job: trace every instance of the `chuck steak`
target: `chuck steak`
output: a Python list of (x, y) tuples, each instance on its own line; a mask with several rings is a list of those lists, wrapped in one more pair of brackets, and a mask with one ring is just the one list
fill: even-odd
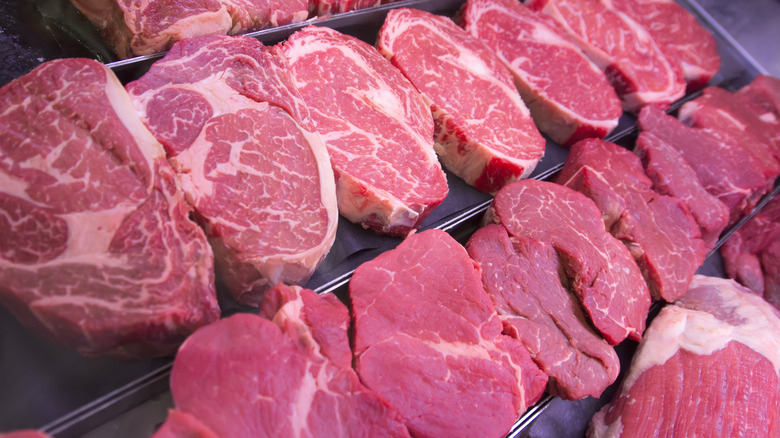
[(523, 237), (509, 237), (505, 228), (492, 224), (476, 231), (466, 244), (466, 249), (482, 271), (482, 281), (504, 325), (504, 332), (521, 340), (529, 351), (532, 358), (549, 377), (548, 387), (550, 393), (569, 400), (577, 400), (589, 396), (598, 397), (617, 378), (620, 367), (617, 355), (612, 347), (590, 326), (575, 295), (565, 288), (565, 276), (557, 254), (551, 245)]
[(404, 8), (390, 11), (380, 31), (377, 43), (378, 50), (402, 72), (420, 92), (430, 107), (435, 121), (435, 150), (446, 168), (483, 192), (494, 193), (507, 183), (529, 176), (544, 153), (545, 141), (539, 133), (514, 85), (512, 77), (506, 68), (487, 46), (467, 33), (448, 18), (413, 9)]
[(612, 8), (609, 0), (532, 0), (527, 3), (529, 8), (543, 12), (553, 18), (579, 47), (604, 71), (623, 102), (623, 108), (627, 111), (638, 112), (643, 106), (651, 104), (662, 107), (667, 106), (684, 95), (686, 86), (680, 66), (669, 61), (644, 27), (624, 14)]
[(206, 36), (180, 42), (143, 77), (127, 86), (137, 111), (152, 132), (165, 145), (171, 165), (177, 172), (188, 201), (193, 205), (214, 250), (219, 278), (238, 302), (258, 306), (264, 292), (279, 281), (291, 284), (304, 284), (309, 278), (334, 243), (338, 216), (334, 180), (327, 152), (314, 128), (307, 111), (287, 72), (285, 60), (276, 50), (247, 37)]
[(193, 416), (221, 437), (263, 437), (296, 436), (355, 437), (370, 436), (378, 431), (388, 437), (408, 437), (409, 433), (396, 412), (384, 400), (361, 384), (351, 365), (351, 353), (347, 332), (350, 312), (334, 295), (318, 296), (315, 292), (295, 286), (289, 287), (280, 283), (268, 292), (260, 314), (272, 317), (273, 321), (254, 314), (240, 313), (223, 319), (197, 331), (183, 343), (174, 361), (171, 377), (171, 389), (176, 408)]
[(397, 247), (358, 267), (348, 285), (354, 316), (354, 351), (357, 371), (362, 381), (399, 410), (412, 435), (420, 437), (500, 437), (505, 435), (521, 413), (541, 397), (548, 378), (531, 360), (521, 341), (502, 334), (502, 324), (481, 282), (480, 272), (463, 247), (443, 230), (430, 230), (410, 235)]
[(628, 337), (639, 340), (645, 327), (645, 320), (651, 303), (650, 294), (640, 271), (626, 247), (606, 231), (601, 213), (593, 201), (576, 191), (554, 183), (534, 180), (521, 180), (506, 186), (497, 193), (485, 216), (485, 222), (503, 224), (511, 236), (526, 237), (552, 244), (560, 256), (572, 289), (577, 295), (594, 325), (611, 345), (616, 345)]
[(425, 217), (444, 200), (448, 192), (447, 180), (433, 149), (433, 123), (430, 110), (412, 84), (371, 46), (355, 38), (324, 27), (309, 26), (292, 35), (282, 47), (289, 62), (292, 76), (310, 110), (316, 125), (328, 149), (336, 180), (339, 208), (342, 215), (351, 221), (382, 234), (405, 235), (417, 228)]
[(589, 431), (589, 437), (630, 437), (635, 438), (669, 436), (746, 437), (777, 437), (780, 433), (780, 350), (776, 335), (780, 330), (780, 312), (731, 280), (696, 275), (686, 296), (673, 305), (665, 307), (650, 325), (633, 358), (631, 366), (612, 402), (594, 416)]
[(213, 256), (203, 233), (189, 218), (192, 209), (187, 205), (161, 147), (135, 113), (128, 95), (112, 72), (98, 62), (76, 58), (49, 62), (0, 88), (0, 236), (0, 299), (23, 323), (89, 356), (109, 354), (126, 357), (151, 357), (171, 354), (191, 331), (218, 318), (219, 314), (214, 286)]
[(581, 139), (591, 137), (603, 138), (616, 127), (622, 112), (620, 100), (602, 72), (557, 28), (558, 24), (543, 15), (532, 11), (516, 0), (468, 0), (462, 12), (462, 24), (466, 31), (481, 40), (495, 52), (513, 74), (517, 87), (539, 129), (564, 146), (570, 145)]

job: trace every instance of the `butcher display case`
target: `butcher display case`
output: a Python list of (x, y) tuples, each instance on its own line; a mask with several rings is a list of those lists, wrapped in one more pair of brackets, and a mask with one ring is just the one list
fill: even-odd
[[(0, 431), (28, 428), (40, 429), (57, 437), (149, 437), (164, 419), (173, 403), (167, 387), (172, 361), (168, 358), (134, 361), (106, 358), (87, 358), (39, 337), (22, 327), (6, 308), (0, 308)], [(0, 59), (4, 60), (0, 73), (0, 85), (22, 75), (43, 61), (64, 57), (91, 57), (106, 63), (124, 83), (139, 78), (160, 55), (154, 55), (118, 60), (93, 27), (65, 0), (16, 0), (0, 4)], [(306, 286), (320, 293), (333, 293), (344, 299), (350, 276), (358, 265), (399, 244), (398, 238), (377, 235), (340, 218), (335, 244)], [(758, 74), (780, 74), (768, 71), (724, 26), (725, 20), (716, 16), (730, 13), (723, 0), (678, 0), (715, 36), (722, 59), (721, 69), (711, 83), (733, 91), (747, 84)], [(509, 436), (582, 436), (592, 415), (611, 398), (617, 388), (616, 382), (601, 397), (569, 402), (548, 395), (527, 411), (514, 426)], [(463, 243), (476, 230), (492, 197), (469, 186), (452, 174), (447, 173), (450, 192), (444, 202), (423, 222), (422, 229), (442, 229)], [(397, 2), (317, 20), (317, 24), (331, 27), (372, 44), (388, 10), (401, 7), (411, 7), (453, 17), (464, 0), (403, 0)], [(565, 148), (548, 140), (544, 157), (530, 178), (550, 179), (561, 167), (568, 153)], [(637, 133), (635, 116), (624, 114), (615, 130), (606, 139), (625, 146), (633, 143)], [(303, 22), (249, 34), (267, 44), (275, 44), (311, 22)], [(705, 275), (724, 276), (722, 262), (716, 246), (698, 272)], [(224, 315), (253, 310), (237, 304), (220, 291), (220, 303)], [(626, 341), (616, 347), (623, 369), (627, 369), (636, 342)], [(777, 32), (775, 17), (758, 21), (755, 32)], [(780, 63), (780, 48), (774, 43), (773, 52), (762, 46), (762, 60)], [(720, 246), (749, 216), (720, 236)], [(779, 191), (777, 187), (756, 206), (756, 212)], [(673, 105), (671, 112), (698, 95), (693, 93)], [(778, 12), (780, 5), (775, 3), (757, 7)]]

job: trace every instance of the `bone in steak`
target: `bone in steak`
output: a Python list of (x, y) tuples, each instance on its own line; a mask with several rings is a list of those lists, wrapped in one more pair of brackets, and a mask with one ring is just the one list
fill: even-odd
[(171, 390), (176, 408), (192, 415), (221, 437), (238, 437), (319, 436), (328, 437), (371, 436), (380, 430), (383, 436), (408, 437), (409, 433), (395, 410), (376, 394), (362, 385), (351, 365), (351, 352), (348, 339), (349, 311), (333, 294), (318, 296), (315, 292), (295, 286), (290, 287), (280, 284), (268, 291), (268, 306), (264, 301), (261, 315), (270, 316), (273, 322), (261, 316), (247, 313), (236, 314), (196, 331), (181, 347), (174, 362), (171, 377)]
[(308, 17), (309, 0), (112, 0), (71, 0), (74, 6), (99, 29), (120, 58), (156, 53), (170, 48), (176, 41), (204, 35), (235, 34), (302, 21)]
[(279, 281), (291, 284), (302, 284), (309, 279), (334, 242), (338, 217), (334, 179), (326, 149), (316, 134), (306, 108), (291, 82), (284, 59), (275, 47), (267, 47), (249, 37), (207, 36), (180, 42), (143, 77), (127, 86), (137, 111), (152, 132), (165, 145), (171, 165), (177, 172), (188, 201), (193, 205), (214, 249), (218, 275), (236, 300), (247, 305), (258, 305), (264, 292)]
[(377, 42), (378, 50), (414, 84), (430, 107), (435, 121), (435, 150), (446, 168), (483, 192), (494, 193), (507, 183), (529, 176), (544, 153), (545, 141), (539, 133), (506, 68), (487, 46), (467, 33), (448, 18), (413, 9), (404, 8), (390, 11), (380, 31)]
[(220, 438), (217, 435), (191, 414), (174, 409), (169, 409), (167, 417), (165, 421), (150, 438)]
[(466, 31), (481, 40), (492, 49), (511, 71), (518, 89), (539, 129), (564, 146), (570, 145), (581, 139), (591, 137), (603, 138), (616, 127), (622, 112), (620, 101), (604, 74), (569, 41), (566, 35), (557, 29), (557, 24), (543, 15), (530, 10), (516, 0), (468, 0), (462, 14), (462, 24)]
[(355, 38), (324, 27), (310, 26), (292, 35), (282, 47), (289, 61), (291, 74), (310, 110), (316, 125), (328, 149), (336, 179), (340, 214), (351, 221), (384, 234), (405, 235), (417, 228), (425, 217), (444, 200), (448, 192), (447, 181), (433, 148), (433, 123), (430, 110), (412, 84), (371, 46)]
[(591, 423), (589, 433), (590, 438), (623, 436), (634, 438), (668, 436), (745, 437), (780, 437), (780, 346), (776, 334), (780, 332), (780, 312), (731, 280), (696, 275), (686, 296), (673, 305), (666, 306), (652, 322), (613, 401), (596, 414)]
[(601, 211), (607, 231), (625, 244), (640, 268), (653, 297), (671, 302), (684, 294), (692, 277), (708, 254), (697, 223), (680, 199), (654, 193), (652, 181), (645, 175), (640, 159), (630, 151), (615, 144), (597, 139), (587, 139), (573, 145), (565, 163), (559, 174), (557, 182), (584, 194), (594, 201)]
[(0, 89), (0, 231), (0, 300), (25, 324), (89, 356), (108, 354), (127, 357), (147, 357), (169, 355), (195, 329), (219, 317), (213, 278), (213, 256), (202, 231), (189, 219), (190, 209), (179, 190), (163, 150), (136, 115), (129, 97), (111, 70), (94, 61), (76, 58), (45, 63)]
[(688, 92), (697, 91), (705, 87), (710, 80), (719, 70), (721, 60), (714, 37), (699, 23), (694, 16), (674, 0), (611, 0), (611, 6), (616, 10), (627, 15), (633, 20), (642, 25), (659, 47), (671, 64), (681, 65)]
[(644, 27), (624, 14), (612, 9), (608, 0), (532, 0), (527, 3), (529, 8), (546, 13), (555, 20), (577, 45), (604, 71), (623, 102), (623, 107), (626, 111), (637, 112), (644, 106), (651, 104), (664, 107), (684, 96), (686, 87), (681, 67), (669, 61)]
[(521, 341), (502, 334), (503, 326), (481, 282), (480, 272), (463, 247), (443, 230), (429, 230), (410, 235), (397, 247), (356, 268), (349, 287), (354, 317), (354, 340), (356, 367), (362, 382), (376, 391), (400, 412), (413, 436), (428, 437), (504, 436), (522, 412), (541, 397), (548, 378), (531, 360)]
[(611, 345), (616, 345), (628, 337), (639, 340), (645, 327), (645, 320), (651, 303), (650, 294), (640, 271), (626, 247), (605, 230), (602, 214), (592, 200), (569, 188), (549, 182), (533, 180), (521, 180), (506, 186), (497, 193), (485, 216), (485, 223), (499, 223), (505, 226), (510, 235), (526, 237), (552, 244), (561, 258), (571, 288), (577, 295), (594, 325)]
[(549, 392), (569, 400), (577, 400), (589, 396), (598, 397), (617, 378), (620, 367), (618, 357), (613, 348), (590, 326), (575, 295), (568, 291), (562, 281), (565, 277), (557, 254), (551, 245), (523, 237), (510, 237), (502, 226), (491, 224), (476, 231), (465, 245), (468, 253), (481, 269), (483, 283), (504, 325), (504, 332), (521, 340), (529, 351), (532, 358), (550, 378), (548, 384)]

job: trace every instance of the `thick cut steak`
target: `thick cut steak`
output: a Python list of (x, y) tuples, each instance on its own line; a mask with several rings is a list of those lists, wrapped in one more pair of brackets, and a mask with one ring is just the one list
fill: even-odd
[(539, 129), (560, 144), (568, 146), (581, 139), (592, 137), (603, 138), (616, 127), (622, 112), (620, 100), (602, 72), (558, 29), (556, 23), (541, 14), (533, 12), (516, 0), (469, 0), (461, 14), (463, 28), (491, 48), (511, 71), (518, 89)]
[(511, 75), (503, 64), (487, 46), (467, 33), (448, 18), (413, 9), (404, 8), (390, 11), (379, 34), (376, 47), (415, 85), (429, 105), (435, 121), (435, 150), (445, 167), (471, 185), (484, 192), (493, 193), (508, 183), (529, 176), (544, 153), (545, 143), (515, 87)]
[(130, 357), (168, 356), (195, 328), (214, 321), (219, 315), (214, 286), (213, 256), (202, 231), (189, 218), (191, 210), (177, 186), (174, 174), (165, 159), (164, 151), (135, 113), (128, 95), (112, 72), (98, 62), (76, 58), (48, 62), (0, 89), (0, 245), (0, 300), (26, 325), (38, 330), (89, 356), (107, 354)]
[(308, 17), (309, 0), (71, 0), (74, 6), (100, 30), (119, 57), (123, 58), (160, 52), (169, 48), (177, 41), (198, 36), (235, 34), (302, 21)]
[(627, 437), (636, 438), (665, 436), (740, 437), (772, 438), (780, 435), (780, 343), (777, 338), (780, 328), (780, 312), (731, 280), (696, 275), (686, 296), (673, 305), (666, 306), (652, 322), (613, 401), (594, 416), (589, 429), (589, 437)]
[(606, 231), (601, 213), (592, 200), (573, 190), (557, 184), (534, 180), (522, 180), (506, 186), (496, 194), (493, 202), (486, 213), (485, 222), (503, 224), (511, 236), (526, 237), (552, 244), (561, 258), (571, 288), (577, 295), (594, 325), (611, 345), (616, 345), (628, 337), (639, 340), (645, 327), (645, 321), (651, 302), (650, 293), (639, 269), (626, 247)]
[(314, 128), (305, 106), (291, 82), (284, 59), (276, 50), (248, 37), (208, 36), (180, 42), (143, 77), (127, 86), (137, 111), (151, 131), (165, 145), (171, 165), (177, 172), (188, 201), (193, 205), (214, 250), (218, 275), (236, 300), (247, 305), (258, 305), (264, 292), (279, 281), (291, 284), (303, 284), (309, 278), (334, 243), (338, 216), (334, 180), (327, 152)]
[(400, 411), (412, 435), (420, 437), (503, 437), (522, 412), (541, 397), (548, 378), (532, 361), (527, 350), (518, 340), (502, 334), (503, 327), (494, 307), (482, 285), (479, 270), (461, 245), (445, 232), (436, 229), (410, 235), (397, 247), (356, 268), (349, 287), (354, 317), (356, 368), (362, 382), (376, 391)]
[(425, 217), (444, 200), (448, 192), (447, 181), (433, 148), (433, 123), (430, 110), (412, 84), (371, 46), (355, 38), (324, 27), (310, 26), (292, 35), (282, 47), (289, 61), (293, 78), (309, 108), (316, 125), (328, 149), (335, 174), (340, 213), (350, 221), (384, 234), (405, 235), (417, 228)]
[(765, 75), (758, 75), (752, 82), (738, 91), (739, 94), (744, 96), (755, 105), (761, 108), (765, 114), (773, 113), (776, 117), (780, 117), (780, 79)]
[(623, 102), (623, 107), (626, 111), (637, 112), (644, 106), (651, 104), (664, 107), (684, 96), (686, 86), (680, 66), (669, 61), (644, 27), (627, 16), (610, 7), (609, 0), (532, 0), (527, 3), (530, 9), (543, 12), (553, 18), (579, 47), (604, 71)]
[(694, 16), (674, 0), (611, 0), (611, 6), (616, 10), (627, 15), (632, 19), (644, 27), (670, 62), (681, 66), (686, 83), (688, 92), (693, 92), (704, 88), (720, 68), (721, 59), (717, 49), (717, 44), (713, 36), (700, 24)]
[(650, 132), (644, 130), (639, 136), (635, 145), (634, 151), (641, 159), (647, 175), (653, 183), (653, 189), (660, 194), (676, 197), (683, 201), (699, 226), (702, 238), (708, 250), (714, 247), (721, 233), (727, 225), (729, 220), (729, 208), (717, 198), (706, 191), (695, 172), (676, 149)]
[(195, 417), (187, 413), (174, 409), (169, 409), (167, 417), (165, 421), (154, 434), (151, 438), (220, 438), (218, 436)]
[(707, 250), (696, 222), (680, 199), (659, 194), (652, 190), (653, 183), (645, 174), (640, 159), (630, 151), (615, 144), (597, 139), (588, 139), (573, 145), (565, 163), (559, 174), (557, 182), (584, 194), (594, 201), (600, 209), (607, 231), (625, 244), (636, 261), (648, 285), (653, 298), (674, 301), (685, 293), (692, 277), (707, 255)]
[(333, 294), (320, 296), (310, 290), (280, 284), (268, 291), (268, 306), (264, 302), (261, 314), (272, 318), (273, 322), (260, 316), (247, 313), (236, 314), (196, 331), (181, 347), (174, 362), (171, 377), (171, 389), (176, 408), (193, 416), (221, 437), (365, 437), (381, 431), (384, 436), (408, 437), (409, 433), (395, 410), (376, 394), (362, 385), (351, 365), (351, 353), (347, 332), (350, 317), (347, 309)]
[(328, 16), (334, 14), (346, 12), (380, 5), (382, 0), (309, 0), (310, 4), (310, 8), (314, 15), (321, 16)]
[(620, 367), (617, 355), (612, 347), (590, 326), (575, 295), (566, 289), (564, 273), (556, 252), (551, 245), (523, 237), (510, 237), (504, 227), (492, 224), (476, 231), (465, 245), (468, 253), (482, 270), (482, 283), (494, 304), (507, 333), (521, 340), (531, 354), (532, 358), (549, 377), (548, 388), (550, 393), (569, 400), (577, 400), (589, 396), (598, 397), (617, 378)]

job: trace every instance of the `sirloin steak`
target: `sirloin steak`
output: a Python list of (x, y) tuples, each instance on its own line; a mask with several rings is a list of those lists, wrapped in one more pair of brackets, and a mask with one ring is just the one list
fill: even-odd
[(592, 137), (603, 138), (616, 127), (622, 112), (620, 100), (604, 74), (571, 42), (565, 34), (557, 29), (558, 25), (547, 17), (532, 11), (516, 0), (468, 0), (461, 14), (461, 23), (467, 32), (481, 40), (497, 54), (514, 76), (515, 83), (539, 130), (550, 136), (557, 143), (568, 146), (581, 139)]
[(400, 412), (414, 437), (503, 437), (524, 410), (541, 398), (548, 377), (531, 361), (527, 350), (518, 340), (502, 334), (503, 326), (490, 299), (482, 286), (479, 269), (470, 258), (463, 247), (443, 230), (429, 230), (410, 235), (397, 247), (359, 266), (352, 277), (349, 288), (354, 318), (354, 351), (357, 371), (365, 385), (375, 390)]
[(333, 294), (318, 296), (315, 292), (295, 286), (290, 287), (280, 283), (269, 291), (260, 313), (274, 321), (247, 312), (236, 314), (196, 331), (181, 347), (174, 362), (171, 377), (171, 390), (176, 408), (193, 416), (221, 437), (367, 437), (381, 431), (384, 437), (408, 437), (409, 433), (395, 410), (380, 397), (361, 383), (351, 364), (351, 352), (348, 337), (349, 311)]
[(179, 42), (140, 79), (127, 85), (137, 111), (151, 131), (166, 148), (169, 160), (177, 172), (188, 201), (193, 205), (214, 250), (219, 277), (236, 300), (244, 304), (258, 306), (265, 291), (280, 281), (290, 284), (304, 284), (334, 243), (338, 216), (334, 179), (326, 149), (314, 129), (305, 106), (291, 82), (284, 59), (275, 47), (266, 47), (254, 39), (246, 37), (206, 36)]
[(135, 113), (128, 95), (112, 72), (97, 61), (75, 58), (48, 62), (0, 89), (0, 243), (0, 300), (25, 324), (89, 356), (108, 354), (125, 357), (148, 357), (170, 355), (193, 330), (220, 317), (214, 287), (213, 256), (203, 233), (189, 218), (191, 209), (185, 201), (161, 147)]
[(311, 26), (294, 33), (284, 44), (282, 49), (289, 62), (291, 74), (328, 149), (336, 180), (340, 213), (349, 220), (382, 234), (405, 235), (417, 228), (425, 217), (444, 200), (448, 192), (447, 180), (433, 149), (433, 123), (430, 110), (412, 84), (371, 46), (357, 39), (328, 28)]
[(620, 366), (616, 352), (589, 324), (576, 296), (566, 289), (564, 273), (556, 252), (551, 245), (523, 237), (510, 237), (503, 226), (491, 224), (476, 231), (465, 245), (468, 253), (482, 270), (482, 281), (504, 325), (504, 332), (521, 340), (531, 354), (532, 358), (549, 377), (548, 392), (568, 400), (577, 400), (589, 396), (598, 397), (617, 378)]
[(628, 437), (691, 436), (737, 438), (774, 438), (780, 435), (780, 348), (780, 312), (731, 280), (696, 275), (686, 296), (673, 305), (666, 306), (652, 322), (633, 357), (631, 366), (612, 402), (594, 416), (589, 429), (589, 437)]
[(645, 326), (645, 321), (651, 302), (650, 293), (639, 269), (626, 247), (606, 231), (601, 213), (593, 201), (576, 191), (554, 183), (535, 180), (521, 180), (506, 186), (497, 193), (485, 216), (485, 223), (498, 223), (503, 225), (511, 236), (525, 237), (552, 244), (560, 256), (567, 276), (570, 280), (570, 287), (577, 295), (594, 325), (610, 344), (616, 345), (628, 337), (639, 341)]
[(379, 33), (377, 44), (378, 50), (414, 84), (430, 107), (435, 121), (435, 150), (446, 168), (479, 190), (493, 194), (507, 183), (529, 176), (544, 153), (545, 141), (539, 133), (506, 68), (487, 46), (467, 33), (448, 18), (413, 9), (402, 8), (390, 11)]

